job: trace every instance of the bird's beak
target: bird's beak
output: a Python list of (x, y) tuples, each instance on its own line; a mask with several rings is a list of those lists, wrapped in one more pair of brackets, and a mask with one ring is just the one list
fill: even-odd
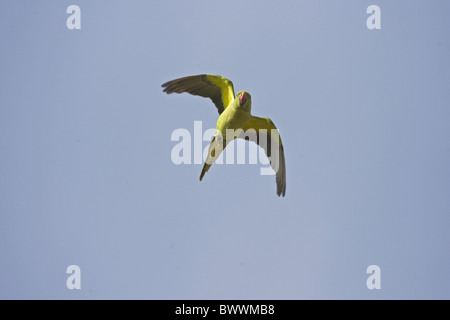
[(247, 98), (246, 94), (245, 93), (241, 93), (239, 97), (240, 104), (242, 105), (246, 102)]

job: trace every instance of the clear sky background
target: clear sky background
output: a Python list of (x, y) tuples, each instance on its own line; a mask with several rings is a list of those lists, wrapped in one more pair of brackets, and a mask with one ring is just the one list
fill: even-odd
[[(9, 1), (0, 2), (0, 298), (28, 298), (95, 299), (106, 298), (177, 299), (443, 298), (450, 299), (450, 102), (450, 42), (449, 1), (142, 1)], [(193, 131), (194, 120), (202, 120), (204, 129), (214, 127), (219, 114), (209, 100), (188, 95), (163, 95), (160, 84), (177, 77), (203, 73), (218, 74), (233, 80), (236, 91), (245, 90), (252, 94), (252, 113), (273, 118), (283, 138), (287, 169), (286, 198), (276, 197), (275, 177), (259, 175), (260, 165), (214, 165), (200, 184), (201, 165), (173, 165), (171, 133), (179, 127)], [(73, 263), (81, 267), (82, 290), (66, 289), (66, 268)], [(66, 29), (66, 8), (73, 3), (81, 7), (81, 30)], [(373, 263), (381, 268), (381, 290), (366, 289), (366, 268)], [(372, 3), (381, 7), (381, 30), (366, 29), (367, 9)]]

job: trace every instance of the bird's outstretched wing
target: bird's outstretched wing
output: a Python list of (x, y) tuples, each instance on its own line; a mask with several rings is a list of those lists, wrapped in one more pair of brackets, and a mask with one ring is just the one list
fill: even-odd
[(165, 89), (163, 90), (166, 94), (187, 92), (194, 95), (210, 98), (217, 108), (220, 115), (233, 100), (235, 96), (234, 91), (233, 83), (229, 80), (223, 77), (216, 75), (211, 75), (203, 74), (199, 75), (189, 76), (177, 79), (167, 82), (162, 85)]
[(265, 150), (266, 155), (270, 161), (271, 166), (274, 170), (276, 174), (277, 192), (278, 196), (282, 195), (285, 196), (286, 188), (286, 171), (284, 151), (281, 138), (276, 127), (271, 119), (252, 116), (243, 129), (245, 131), (239, 137), (256, 143)]

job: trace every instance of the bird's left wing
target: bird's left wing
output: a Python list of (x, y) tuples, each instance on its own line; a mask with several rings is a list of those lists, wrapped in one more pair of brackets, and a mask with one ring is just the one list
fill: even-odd
[(256, 143), (265, 150), (266, 155), (270, 161), (271, 166), (274, 170), (276, 174), (277, 192), (278, 196), (282, 195), (285, 196), (286, 188), (286, 171), (284, 151), (280, 135), (279, 135), (278, 130), (271, 119), (252, 116), (251, 117), (243, 129), (244, 131), (239, 137)]
[(211, 75), (203, 74), (199, 75), (189, 76), (177, 79), (167, 82), (161, 86), (166, 89), (162, 90), (168, 94), (173, 93), (178, 93), (187, 92), (194, 95), (210, 98), (218, 109), (220, 115), (233, 100), (235, 96), (234, 91), (233, 83), (229, 80), (223, 77), (216, 75)]

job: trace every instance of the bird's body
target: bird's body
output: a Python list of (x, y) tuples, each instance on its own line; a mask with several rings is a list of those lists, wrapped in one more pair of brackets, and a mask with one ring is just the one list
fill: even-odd
[[(284, 153), (283, 146), (277, 130), (272, 121), (268, 118), (260, 118), (251, 115), (251, 97), (248, 92), (240, 91), (235, 97), (233, 85), (231, 81), (223, 77), (215, 75), (199, 75), (195, 76), (190, 76), (170, 81), (162, 85), (165, 92), (169, 94), (174, 92), (178, 93), (187, 92), (192, 94), (210, 98), (216, 106), (220, 115), (217, 121), (216, 133), (213, 138), (209, 147), (209, 152), (200, 176), (201, 181), (204, 175), (228, 144), (236, 138), (242, 138), (253, 141), (263, 147), (276, 173), (277, 191), (278, 196), (285, 195), (286, 185), (286, 177)], [(254, 132), (254, 135), (248, 135), (247, 132)], [(277, 148), (273, 148), (271, 144), (276, 144)], [(262, 137), (263, 133), (268, 136)]]
[(227, 129), (230, 130), (230, 129), (235, 130), (244, 128), (245, 124), (247, 123), (251, 116), (250, 111), (247, 111), (240, 107), (238, 102), (237, 104), (236, 101), (237, 99), (234, 99), (229, 107), (227, 107), (223, 113), (219, 117), (217, 123), (217, 130), (223, 133), (225, 133)]

